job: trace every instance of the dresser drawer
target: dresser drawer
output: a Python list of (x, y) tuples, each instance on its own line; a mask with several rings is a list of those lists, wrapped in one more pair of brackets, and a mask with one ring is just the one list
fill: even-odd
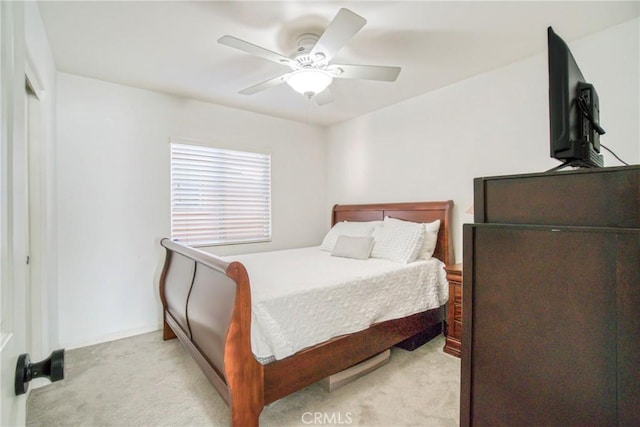
[(462, 335), (462, 321), (460, 320), (454, 320), (453, 324), (451, 326), (451, 333), (450, 331), (451, 336), (456, 338), (459, 339)]
[(460, 357), (462, 330), (462, 315), (463, 309), (462, 305), (463, 301), (462, 280), (462, 264), (458, 264), (445, 267), (447, 279), (449, 283), (449, 293), (447, 322), (446, 337), (444, 351), (457, 357)]
[(454, 305), (461, 305), (462, 303), (462, 291), (460, 287), (458, 286), (452, 286), (453, 295), (450, 296), (450, 302), (451, 300)]
[(458, 304), (454, 303), (453, 308), (453, 316), (455, 320), (460, 321), (462, 320), (462, 306), (459, 302)]
[(453, 315), (456, 320), (462, 320), (462, 290), (460, 286), (451, 286), (452, 296), (451, 294), (449, 300), (453, 310)]

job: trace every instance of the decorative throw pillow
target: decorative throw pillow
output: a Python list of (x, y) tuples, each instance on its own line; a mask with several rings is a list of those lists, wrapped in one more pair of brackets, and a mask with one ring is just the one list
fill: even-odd
[(377, 227), (374, 232), (374, 237), (375, 243), (371, 255), (372, 258), (379, 258), (402, 263), (409, 263), (415, 260), (421, 248), (424, 237), (424, 227), (420, 224), (415, 223), (416, 227), (403, 227), (385, 226)]
[(440, 219), (430, 223), (424, 223), (425, 232), (423, 244), (421, 249), (418, 255), (418, 259), (422, 259), (426, 260), (430, 259), (433, 255), (437, 242), (439, 229), (440, 225)]
[(343, 257), (364, 260), (368, 259), (374, 244), (374, 240), (372, 236), (362, 237), (358, 237), (343, 235), (339, 236), (331, 253), (332, 256)]
[[(422, 246), (418, 254), (417, 259), (422, 259), (427, 260), (431, 258), (434, 252), (437, 240), (440, 225), (440, 221), (439, 219), (429, 223), (420, 223), (424, 228), (425, 232)], [(390, 226), (413, 226), (418, 223), (411, 222), (389, 217), (387, 216), (384, 220), (384, 224)]]
[(376, 222), (350, 222), (344, 221), (335, 224), (325, 236), (319, 249), (327, 251), (332, 251), (339, 236), (343, 235), (359, 237), (363, 237), (370, 236), (372, 233)]

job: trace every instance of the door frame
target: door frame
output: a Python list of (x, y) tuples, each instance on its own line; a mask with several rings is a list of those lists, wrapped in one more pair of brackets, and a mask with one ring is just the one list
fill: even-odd
[[(54, 177), (53, 130), (51, 126), (54, 90), (48, 91), (43, 82), (54, 84), (39, 61), (34, 61), (30, 54), (26, 36), (26, 17), (25, 2), (0, 2), (0, 177), (0, 308), (2, 323), (0, 331), (0, 425), (24, 425), (26, 418), (26, 401), (29, 393), (16, 397), (14, 387), (16, 363), (19, 354), (30, 352), (32, 362), (42, 360), (51, 350), (51, 340), (57, 339), (50, 330), (51, 310), (55, 310), (55, 301), (49, 301), (56, 289), (50, 290), (55, 284), (55, 227), (55, 185), (48, 181)], [(38, 268), (26, 267), (27, 256), (40, 263)], [(31, 115), (31, 130), (33, 146), (29, 147), (27, 123)], [(33, 92), (32, 105), (28, 105), (27, 87)], [(30, 390), (38, 386), (39, 379), (30, 383)], [(29, 191), (25, 190), (30, 182), (33, 188)], [(31, 275), (33, 286), (28, 290)], [(39, 53), (35, 44), (33, 55)], [(29, 233), (31, 242), (26, 242)]]
[[(42, 161), (45, 157), (43, 151), (43, 120), (42, 99), (44, 91), (43, 84), (27, 50), (25, 65), (25, 135), (28, 152), (28, 178), (29, 206), (28, 242), (29, 252), (29, 277), (27, 283), (27, 350), (30, 354), (31, 360), (37, 361), (43, 359), (49, 350), (48, 329), (48, 313), (47, 290), (43, 262), (46, 256), (44, 249), (43, 232), (45, 226), (44, 219), (44, 209), (45, 203), (44, 196), (46, 188), (44, 180), (46, 168)], [(47, 384), (46, 379), (32, 382), (32, 388)]]

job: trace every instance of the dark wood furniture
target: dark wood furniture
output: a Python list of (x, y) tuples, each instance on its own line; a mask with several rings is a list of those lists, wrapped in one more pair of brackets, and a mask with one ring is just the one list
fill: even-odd
[(474, 179), (474, 223), (535, 224), (599, 227), (637, 228), (640, 221), (640, 204), (638, 200), (640, 192), (640, 166), (618, 167), (508, 176)]
[(640, 222), (640, 166), (475, 179), (475, 223), (464, 225), (464, 276), (461, 399), (461, 426), (533, 425), (628, 426), (640, 424)]
[(463, 311), (462, 306), (463, 293), (462, 284), (462, 263), (445, 266), (446, 276), (449, 283), (449, 300), (447, 306), (447, 320), (445, 330), (445, 344), (443, 351), (460, 358), (461, 349), (462, 331), (462, 315)]
[[(177, 337), (189, 351), (214, 387), (230, 407), (232, 426), (256, 426), (264, 406), (300, 389), (361, 362), (395, 345), (410, 349), (441, 333), (445, 307), (438, 308), (399, 319), (378, 323), (360, 332), (338, 337), (295, 354), (285, 359), (262, 365), (257, 362), (251, 351), (251, 302), (250, 279), (244, 266), (238, 262), (230, 262), (210, 254), (164, 239), (160, 242), (167, 250), (165, 263), (160, 279), (160, 295), (163, 306), (164, 324), (163, 336), (165, 340)], [(448, 265), (453, 259), (451, 224), (452, 201), (435, 202), (355, 205), (335, 205), (332, 214), (332, 224), (343, 220), (356, 221), (381, 220), (386, 216), (417, 222), (430, 222), (440, 219), (441, 223), (434, 255)]]

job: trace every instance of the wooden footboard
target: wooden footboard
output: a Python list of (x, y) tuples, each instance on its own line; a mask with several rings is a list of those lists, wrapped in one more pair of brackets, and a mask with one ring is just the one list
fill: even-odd
[(160, 280), (160, 294), (164, 310), (164, 339), (177, 337), (192, 355), (207, 377), (230, 407), (233, 426), (257, 426), (260, 413), (264, 406), (264, 369), (254, 358), (251, 348), (251, 299), (248, 275), (243, 265), (237, 262), (228, 263), (213, 255), (164, 239), (160, 242), (167, 250), (166, 260)]

